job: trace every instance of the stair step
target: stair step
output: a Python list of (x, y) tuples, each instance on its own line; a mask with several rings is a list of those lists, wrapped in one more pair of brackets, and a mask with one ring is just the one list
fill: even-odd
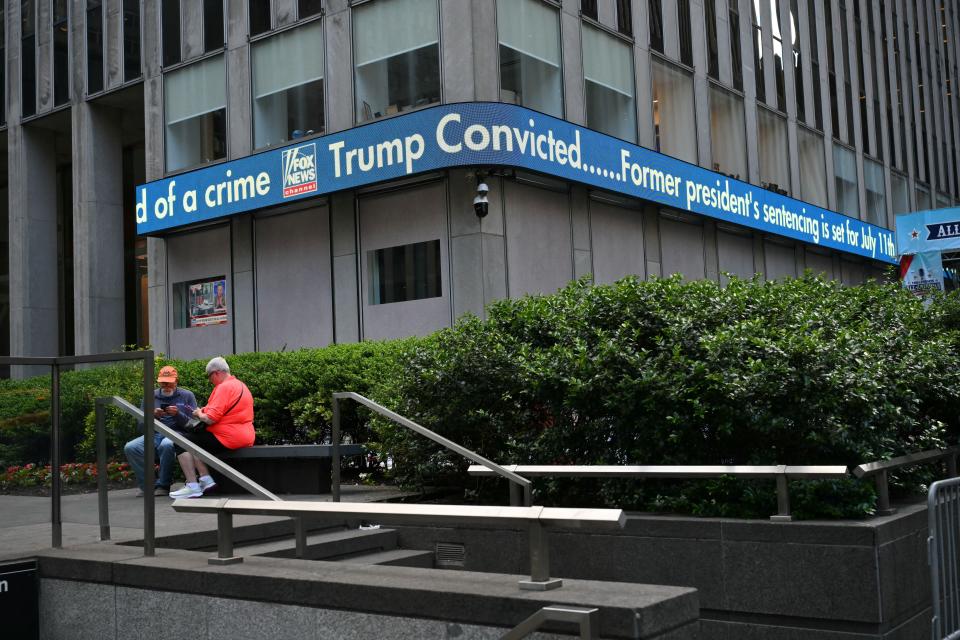
[[(389, 550), (397, 548), (397, 534), (395, 530), (389, 529), (364, 530), (358, 529), (341, 529), (315, 534), (308, 534), (305, 559), (316, 560), (334, 559), (344, 556), (366, 553), (373, 551)], [(296, 544), (293, 536), (252, 545), (236, 547), (236, 554), (244, 556), (256, 556), (296, 558)]]
[(340, 562), (365, 565), (383, 565), (428, 568), (434, 568), (434, 553), (430, 551), (401, 549), (392, 549), (377, 552), (373, 552), (341, 559)]

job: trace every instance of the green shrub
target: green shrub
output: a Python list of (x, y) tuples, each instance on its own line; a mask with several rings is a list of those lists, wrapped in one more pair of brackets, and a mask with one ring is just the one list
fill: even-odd
[[(490, 306), (486, 322), (471, 317), (419, 344), (390, 396), (397, 411), (498, 462), (552, 464), (856, 464), (943, 445), (949, 435), (955, 441), (960, 395), (956, 320), (960, 304), (955, 296), (945, 297), (929, 309), (894, 284), (847, 287), (810, 276), (781, 282), (732, 279), (725, 288), (707, 281), (684, 282), (677, 277), (650, 281), (628, 278), (608, 287), (576, 282), (556, 294), (503, 301)], [(701, 482), (538, 481), (539, 500), (551, 503), (598, 503), (643, 509), (678, 509), (705, 515), (770, 514), (774, 484), (724, 480)], [(403, 481), (471, 483), (464, 473), (466, 462), (419, 438), (382, 426), (381, 431)], [(833, 482), (840, 496), (834, 505), (820, 505), (823, 483), (797, 489), (794, 510), (804, 514), (863, 515), (873, 508), (869, 483)], [(901, 484), (916, 483), (916, 476), (902, 475)]]
[[(277, 353), (248, 353), (228, 356), (231, 372), (247, 384), (254, 397), (258, 443), (267, 444), (317, 442), (330, 430), (330, 400), (332, 392), (349, 390), (368, 395), (387, 377), (394, 375), (403, 359), (400, 354), (409, 349), (416, 339), (385, 342), (369, 342)], [(113, 365), (62, 373), (61, 382), (62, 455), (65, 459), (93, 461), (95, 454), (95, 428), (94, 401), (97, 397), (117, 395), (138, 406), (142, 399), (142, 365)], [(49, 461), (50, 403), (49, 377), (0, 381), (0, 466)], [(187, 361), (158, 358), (155, 369), (170, 363), (178, 368), (181, 386), (193, 391), (202, 405), (213, 389), (205, 374), (206, 359)], [(115, 409), (108, 409), (106, 424), (108, 454), (114, 457), (121, 456), (124, 443), (140, 433), (140, 427), (133, 418)], [(344, 430), (366, 438), (370, 433), (366, 427), (367, 415), (347, 402), (343, 418)]]

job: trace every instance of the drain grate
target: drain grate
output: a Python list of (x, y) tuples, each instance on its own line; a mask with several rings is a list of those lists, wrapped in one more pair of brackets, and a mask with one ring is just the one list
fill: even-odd
[(436, 545), (436, 563), (438, 567), (465, 567), (465, 547), (463, 544), (438, 542)]

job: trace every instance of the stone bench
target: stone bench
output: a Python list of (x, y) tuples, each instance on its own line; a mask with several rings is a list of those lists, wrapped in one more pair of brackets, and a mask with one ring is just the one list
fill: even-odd
[[(219, 458), (271, 492), (278, 493), (315, 495), (331, 492), (332, 444), (295, 444), (291, 445), (260, 445), (233, 450), (216, 454)], [(222, 475), (214, 472), (220, 493), (246, 493), (246, 491)], [(362, 444), (341, 444), (338, 449), (341, 457), (363, 455), (367, 450)]]

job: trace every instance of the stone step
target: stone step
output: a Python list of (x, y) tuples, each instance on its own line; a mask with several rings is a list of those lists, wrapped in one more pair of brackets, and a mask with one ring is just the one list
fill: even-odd
[[(308, 535), (305, 559), (316, 560), (335, 560), (342, 557), (393, 549), (397, 548), (397, 534), (395, 530), (387, 529), (351, 529), (325, 531)], [(292, 536), (256, 544), (236, 547), (236, 554), (244, 556), (258, 556), (296, 558), (295, 540)]]
[(344, 563), (366, 565), (383, 565), (428, 568), (434, 568), (434, 553), (430, 551), (401, 549), (394, 549), (368, 553), (344, 558), (339, 561)]

